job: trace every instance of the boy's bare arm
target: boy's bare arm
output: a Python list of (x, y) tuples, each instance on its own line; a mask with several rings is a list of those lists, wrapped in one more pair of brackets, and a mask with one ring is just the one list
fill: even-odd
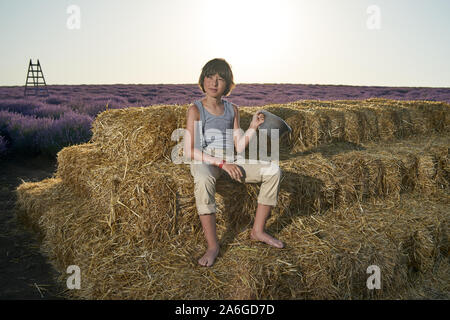
[(237, 106), (233, 104), (235, 112), (234, 124), (233, 129), (233, 133), (235, 148), (237, 153), (243, 152), (248, 145), (250, 141), (256, 133), (256, 129), (258, 128), (258, 124), (253, 118), (249, 127), (245, 133), (240, 127), (240, 117), (239, 112)]

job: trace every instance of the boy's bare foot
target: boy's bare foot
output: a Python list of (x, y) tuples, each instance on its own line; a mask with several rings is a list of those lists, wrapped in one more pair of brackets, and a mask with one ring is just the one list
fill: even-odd
[(219, 252), (219, 247), (215, 248), (208, 248), (204, 256), (199, 259), (198, 262), (200, 265), (209, 267), (212, 266)]
[(277, 248), (283, 248), (284, 246), (283, 242), (275, 238), (264, 232), (257, 233), (252, 230), (251, 234), (251, 238), (254, 240), (260, 241), (270, 245)]

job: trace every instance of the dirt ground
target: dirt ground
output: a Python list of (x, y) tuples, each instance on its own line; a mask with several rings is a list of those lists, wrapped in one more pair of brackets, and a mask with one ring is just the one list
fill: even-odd
[(42, 157), (27, 158), (15, 155), (9, 155), (0, 159), (0, 300), (17, 299), (34, 299), (38, 300), (55, 299), (64, 299), (60, 293), (64, 290), (55, 281), (57, 273), (47, 261), (39, 250), (39, 244), (34, 234), (26, 229), (15, 220), (14, 205), (16, 197), (14, 191), (17, 186), (21, 184), (21, 179), (28, 181), (39, 181), (51, 176), (57, 167), (56, 160)]

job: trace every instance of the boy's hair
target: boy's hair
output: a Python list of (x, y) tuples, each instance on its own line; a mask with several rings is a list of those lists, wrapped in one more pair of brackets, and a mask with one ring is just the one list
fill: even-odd
[(220, 58), (216, 58), (206, 63), (202, 70), (199, 80), (199, 86), (201, 90), (205, 93), (204, 84), (204, 79), (206, 76), (210, 76), (218, 73), (221, 77), (225, 79), (227, 85), (223, 94), (225, 96), (229, 95), (235, 86), (233, 78), (233, 74), (230, 65), (224, 59)]

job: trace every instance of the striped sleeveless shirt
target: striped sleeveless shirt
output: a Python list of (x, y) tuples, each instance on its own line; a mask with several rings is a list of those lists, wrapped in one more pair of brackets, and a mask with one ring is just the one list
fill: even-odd
[(222, 100), (224, 104), (224, 112), (222, 115), (218, 116), (209, 113), (203, 105), (201, 99), (194, 102), (199, 110), (201, 123), (202, 127), (203, 137), (201, 145), (203, 149), (220, 149), (225, 152), (228, 149), (234, 149), (233, 132), (232, 134), (235, 113), (231, 102), (226, 100)]

